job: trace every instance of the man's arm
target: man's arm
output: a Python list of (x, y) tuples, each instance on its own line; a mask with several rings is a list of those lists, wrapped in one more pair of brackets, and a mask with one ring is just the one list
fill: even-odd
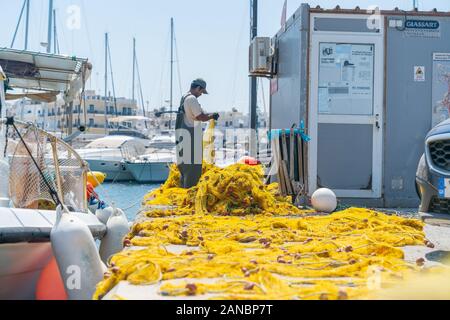
[(197, 122), (198, 121), (205, 122), (209, 121), (213, 119), (216, 120), (218, 119), (218, 113), (208, 114), (203, 113), (196, 117)]

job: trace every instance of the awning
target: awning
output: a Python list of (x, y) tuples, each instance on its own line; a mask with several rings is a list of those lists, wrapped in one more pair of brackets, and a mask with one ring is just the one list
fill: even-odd
[(55, 102), (57, 100), (57, 96), (60, 92), (43, 92), (39, 93), (35, 93), (15, 94), (11, 94), (7, 93), (6, 96), (6, 100), (16, 100), (24, 98), (26, 98), (30, 99), (34, 101), (46, 102), (47, 103)]
[(89, 78), (92, 65), (85, 59), (74, 57), (47, 54), (3, 48), (0, 48), (0, 65), (6, 75), (9, 79), (9, 87), (32, 90), (58, 92), (63, 92), (71, 96), (74, 91), (78, 91), (87, 80)]

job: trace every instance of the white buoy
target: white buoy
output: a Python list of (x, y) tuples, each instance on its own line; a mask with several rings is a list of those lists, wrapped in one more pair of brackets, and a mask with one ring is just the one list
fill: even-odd
[(324, 188), (318, 190), (313, 194), (311, 198), (312, 206), (313, 206), (315, 210), (326, 213), (331, 213), (335, 211), (337, 207), (337, 198), (335, 194), (332, 190)]
[(75, 216), (70, 214), (59, 205), (56, 211), (57, 215), (57, 220), (51, 231), (51, 240), (53, 252), (57, 262), (66, 290), (69, 300), (91, 300), (95, 290), (96, 286), (103, 278), (106, 267), (102, 262), (93, 237), (87, 225)]
[(9, 181), (8, 177), (9, 177), (10, 168), (8, 163), (2, 156), (0, 159), (0, 177), (4, 177), (0, 182), (0, 207), (9, 207), (9, 201), (10, 203), (9, 194)]
[(107, 228), (106, 236), (102, 239), (100, 247), (100, 256), (103, 262), (107, 263), (109, 258), (113, 255), (120, 252), (123, 248), (123, 241), (124, 237), (128, 234), (130, 230), (128, 221), (123, 211), (114, 207), (113, 208), (114, 212), (113, 213), (106, 224)]
[(113, 209), (114, 203), (113, 206), (105, 208), (106, 209), (97, 209), (95, 213), (96, 217), (105, 225), (106, 225), (109, 219), (112, 215), (114, 212), (114, 207)]

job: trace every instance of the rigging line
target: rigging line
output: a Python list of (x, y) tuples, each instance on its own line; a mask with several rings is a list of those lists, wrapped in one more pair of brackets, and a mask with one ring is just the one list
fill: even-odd
[(40, 35), (44, 34), (44, 32), (42, 32), (44, 15), (43, 13), (44, 9), (44, 1), (40, 1), (40, 5), (41, 4), (39, 17), (40, 17), (39, 23), (39, 27), (38, 31)]
[(231, 96), (231, 104), (234, 108), (235, 107), (236, 99), (236, 95), (237, 79), (238, 71), (237, 73), (239, 63), (238, 60), (240, 53), (239, 49), (240, 49), (245, 27), (246, 26), (247, 16), (248, 13), (244, 11), (241, 25), (238, 38), (237, 38), (235, 55), (234, 64), (234, 70), (231, 75), (231, 79), (232, 87), (230, 98)]
[[(135, 57), (137, 73), (139, 85), (139, 89), (141, 100), (143, 112), (144, 117), (146, 117), (146, 112), (144, 103), (144, 99), (143, 95), (141, 79), (140, 74), (138, 61), (137, 56)], [(144, 120), (146, 129), (148, 129), (146, 120), (145, 122)]]
[(118, 116), (117, 103), (115, 88), (114, 77), (113, 73), (112, 62), (110, 46), (109, 41), (108, 42), (108, 54), (110, 69), (111, 79), (113, 94), (113, 100), (114, 104), (115, 114), (116, 118)]
[(19, 27), (20, 27), (24, 11), (26, 7), (27, 0), (24, 0), (23, 6), (22, 7), (21, 12), (19, 16), (18, 23), (17, 23), (13, 38), (11, 43), (10, 48), (13, 48), (15, 42)]
[(160, 82), (160, 88), (159, 92), (160, 96), (159, 95), (160, 105), (158, 108), (159, 110), (163, 105), (164, 101), (163, 100), (163, 80), (167, 65), (167, 63), (165, 63), (165, 59), (167, 55), (170, 42), (170, 31), (169, 29), (168, 34), (166, 40), (166, 44), (162, 59), (163, 63), (162, 64)]
[(181, 78), (180, 63), (178, 52), (178, 45), (177, 41), (176, 36), (174, 36), (175, 48), (176, 60), (177, 64), (177, 68), (178, 80), (179, 84), (180, 96), (182, 96), (183, 95), (182, 88)]
[[(71, 47), (69, 46), (68, 45), (66, 40), (67, 38), (65, 32), (66, 26), (64, 26), (61, 22), (58, 29), (57, 27), (57, 33), (61, 32), (62, 37), (61, 37), (63, 40), (62, 45), (63, 43), (63, 48), (66, 48), (67, 50)], [(55, 41), (57, 44), (57, 50), (60, 51), (60, 38), (59, 36), (57, 40), (55, 37)], [(55, 26), (59, 21), (58, 19), (57, 21), (56, 13), (55, 11)]]
[(83, 15), (83, 16), (85, 23), (87, 37), (89, 49), (91, 57), (95, 60), (97, 56), (96, 56), (92, 46), (92, 43), (90, 33), (89, 22), (88, 24), (87, 14), (85, 8), (85, 1), (83, 0), (81, 0), (81, 8)]

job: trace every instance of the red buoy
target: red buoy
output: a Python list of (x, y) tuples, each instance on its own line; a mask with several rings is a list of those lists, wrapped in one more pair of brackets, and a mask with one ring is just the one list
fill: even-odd
[(252, 157), (247, 156), (243, 156), (238, 162), (239, 164), (243, 164), (253, 166), (260, 165), (261, 163), (260, 161)]

